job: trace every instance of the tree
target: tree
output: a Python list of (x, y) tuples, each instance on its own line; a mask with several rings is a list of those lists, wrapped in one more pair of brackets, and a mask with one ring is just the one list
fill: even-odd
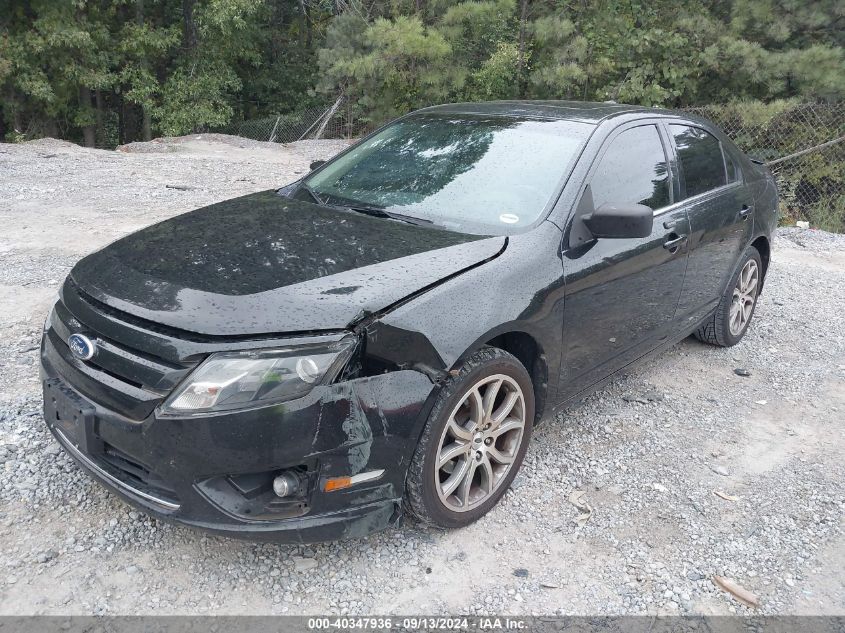
[(455, 81), (455, 74), (446, 63), (453, 50), (442, 34), (425, 26), (418, 17), (401, 16), (395, 19), (378, 18), (356, 37), (354, 29), (361, 24), (354, 18), (344, 21), (348, 28), (350, 56), (345, 58), (325, 55), (321, 58), (326, 74), (345, 87), (349, 93), (369, 114), (373, 121), (382, 121), (424, 104), (438, 101), (444, 98)]
[(10, 104), (4, 104), (4, 111), (11, 110), (15, 128), (22, 127), (25, 113), (33, 130), (59, 135), (61, 126), (80, 128), (86, 146), (93, 146), (96, 141), (96, 114), (91, 92), (109, 87), (114, 79), (110, 69), (108, 29), (103, 28), (103, 19), (109, 8), (95, 3), (90, 6), (34, 0), (10, 11), (11, 25), (3, 33), (3, 56), (7, 70), (5, 91)]
[(141, 111), (141, 138), (149, 141), (152, 137), (152, 118), (161, 98), (161, 84), (159, 78), (163, 73), (163, 67), (179, 42), (181, 35), (177, 25), (158, 25), (156, 12), (157, 6), (149, 0), (134, 0), (134, 16), (129, 16), (118, 33), (119, 61), (117, 65), (117, 73), (123, 98), (126, 102), (137, 105)]
[(607, 100), (673, 107), (738, 100), (770, 101), (776, 99), (835, 100), (845, 98), (845, 4), (836, 0), (649, 0), (256, 0), (0, 0), (0, 132), (7, 138), (28, 138), (48, 134), (91, 144), (113, 144), (161, 134), (180, 134), (222, 126), (233, 120), (274, 116), (333, 101), (341, 94), (347, 96), (356, 117), (377, 123), (413, 108), (444, 101), (517, 98)]

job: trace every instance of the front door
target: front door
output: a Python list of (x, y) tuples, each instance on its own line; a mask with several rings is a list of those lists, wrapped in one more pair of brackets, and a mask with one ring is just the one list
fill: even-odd
[[(656, 124), (636, 124), (618, 131), (609, 138), (586, 180), (583, 196), (592, 196), (592, 205), (640, 203), (655, 210), (650, 237), (629, 239), (589, 238), (580, 244), (571, 236), (583, 232), (578, 209), (568, 226), (563, 255), (565, 287), (563, 351), (560, 386), (562, 398), (574, 395), (651, 350), (673, 333), (675, 312), (683, 284), (687, 260), (687, 240), (689, 225), (685, 209), (673, 204), (675, 190), (672, 167), (667, 159), (668, 139)], [(585, 208), (583, 197), (579, 208)]]

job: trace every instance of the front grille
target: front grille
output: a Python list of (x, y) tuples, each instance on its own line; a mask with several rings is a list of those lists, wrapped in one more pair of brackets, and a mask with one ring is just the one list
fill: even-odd
[[(132, 419), (144, 419), (200, 361), (179, 360), (177, 350), (179, 341), (157, 332), (141, 328), (117, 311), (103, 311), (100, 303), (91, 300), (70, 282), (64, 286), (62, 298), (54, 308), (48, 333), (49, 341), (55, 351), (73, 375), (68, 377), (74, 386), (90, 399)], [(89, 360), (80, 360), (72, 355), (67, 343), (68, 337), (75, 333), (85, 334), (96, 343), (96, 354)]]

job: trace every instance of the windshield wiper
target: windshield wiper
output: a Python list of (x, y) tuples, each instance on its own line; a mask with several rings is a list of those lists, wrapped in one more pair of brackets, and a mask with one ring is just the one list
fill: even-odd
[(432, 224), (432, 220), (402, 214), (394, 212), (388, 212), (381, 208), (358, 204), (352, 204), (350, 205), (342, 205), (343, 207), (356, 212), (380, 218), (393, 219), (417, 225), (420, 224)]
[(308, 193), (321, 206), (340, 208), (376, 217), (401, 221), (416, 225), (421, 224), (434, 224), (431, 220), (401, 214), (393, 212), (388, 212), (381, 208), (358, 203), (350, 204), (334, 204), (324, 199), (319, 195), (308, 185), (302, 183), (298, 186)]

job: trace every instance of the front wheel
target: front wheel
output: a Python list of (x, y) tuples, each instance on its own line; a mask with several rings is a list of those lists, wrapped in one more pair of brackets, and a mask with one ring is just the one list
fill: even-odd
[(531, 435), (534, 416), (533, 385), (525, 367), (513, 356), (497, 348), (483, 348), (468, 358), (455, 375), (451, 376), (438, 397), (411, 462), (407, 484), (406, 505), (409, 512), (421, 521), (442, 527), (453, 528), (468, 525), (488, 512), (504, 494), (521, 466)]
[(754, 313), (762, 279), (762, 263), (760, 255), (756, 248), (750, 246), (744, 252), (737, 269), (726, 289), (714, 314), (695, 332), (695, 336), (703, 342), (724, 347), (734, 346), (742, 339), (748, 328)]

